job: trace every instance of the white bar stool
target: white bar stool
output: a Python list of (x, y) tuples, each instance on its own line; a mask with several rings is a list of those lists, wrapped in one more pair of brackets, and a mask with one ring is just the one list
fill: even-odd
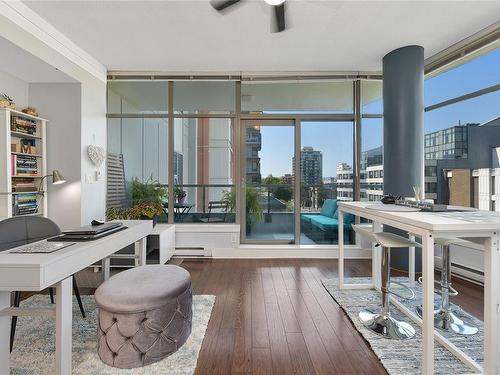
[[(382, 247), (381, 278), (382, 306), (380, 312), (376, 313), (368, 310), (362, 310), (359, 314), (359, 318), (364, 326), (376, 333), (390, 339), (406, 339), (415, 336), (415, 330), (410, 324), (393, 318), (390, 313), (390, 309), (389, 294), (397, 294), (390, 290), (390, 253), (391, 249), (414, 247), (420, 247), (420, 244), (403, 237), (391, 233), (379, 232), (373, 232), (370, 227), (363, 225), (353, 225), (352, 227), (358, 235), (365, 236), (372, 242)], [(412, 297), (406, 299), (413, 299), (415, 295), (413, 291), (408, 287), (402, 284), (396, 283), (408, 289), (412, 293)], [(399, 296), (405, 298), (407, 297)]]
[[(434, 323), (435, 327), (445, 331), (451, 331), (461, 335), (472, 335), (478, 333), (478, 328), (465, 323), (452, 312), (450, 302), (450, 296), (454, 296), (458, 295), (458, 291), (451, 286), (451, 268), (450, 245), (455, 244), (466, 243), (466, 241), (456, 238), (435, 238), (434, 240), (435, 244), (441, 246), (442, 250), (442, 255), (441, 259), (442, 263), (441, 276), (441, 281), (436, 283), (440, 288), (435, 290), (436, 293), (441, 295), (441, 304), (439, 308), (434, 311)], [(422, 305), (417, 308), (417, 314), (422, 318)], [(419, 278), (419, 283), (422, 283), (422, 278)]]

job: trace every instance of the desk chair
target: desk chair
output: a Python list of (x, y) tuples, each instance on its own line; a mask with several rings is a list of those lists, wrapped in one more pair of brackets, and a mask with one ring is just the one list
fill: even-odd
[[(47, 218), (38, 216), (17, 216), (0, 221), (0, 251), (4, 251), (15, 247), (38, 241), (61, 234), (60, 228), (51, 220)], [(74, 277), (73, 278), (73, 289), (79, 305), (82, 316), (85, 318), (85, 311), (81, 299), (78, 287)], [(17, 316), (12, 316), (11, 326), (10, 347), (12, 353), (13, 344), (17, 322)], [(14, 293), (14, 307), (19, 307), (21, 296), (20, 290)], [(51, 303), (54, 303), (53, 296), (53, 288), (49, 288), (51, 299)]]

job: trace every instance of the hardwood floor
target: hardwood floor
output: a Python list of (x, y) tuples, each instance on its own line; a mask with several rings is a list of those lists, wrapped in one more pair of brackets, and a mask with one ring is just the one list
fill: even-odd
[[(184, 261), (181, 266), (190, 272), (193, 280), (194, 294), (212, 294), (217, 296), (213, 312), (200, 353), (196, 374), (387, 374), (384, 368), (338, 305), (332, 299), (320, 283), (322, 278), (337, 277), (337, 262), (333, 260), (298, 260), (238, 260)], [(462, 293), (454, 300), (476, 316), (482, 317), (482, 288), (463, 281), (454, 280), (454, 284)], [(371, 261), (346, 261), (346, 276), (368, 276), (371, 271)]]
[[(186, 260), (180, 265), (189, 271), (192, 277), (194, 294), (212, 294), (216, 296), (216, 301), (199, 356), (196, 374), (364, 374), (386, 374), (386, 371), (347, 317), (322, 286), (321, 278), (337, 278), (337, 260), (284, 259), (252, 260)], [(483, 319), (483, 288), (455, 278), (453, 284), (460, 294), (451, 300), (479, 318)], [(100, 281), (100, 274), (95, 274), (89, 269), (76, 274), (82, 294), (92, 294)], [(345, 276), (369, 276), (371, 272), (371, 260), (346, 260)], [(24, 299), (32, 293), (23, 293)]]
[[(195, 294), (215, 294), (217, 298), (198, 361), (197, 374), (386, 374), (385, 370), (357, 332), (339, 307), (331, 298), (320, 283), (321, 278), (331, 276), (337, 263), (329, 260), (214, 260), (210, 261), (186, 261), (181, 265), (191, 272)], [(370, 262), (347, 262), (346, 274), (356, 275), (369, 274)]]

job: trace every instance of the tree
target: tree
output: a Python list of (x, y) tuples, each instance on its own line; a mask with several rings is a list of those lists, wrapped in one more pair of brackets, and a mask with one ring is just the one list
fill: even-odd
[(283, 177), (276, 177), (271, 174), (268, 175), (268, 176), (263, 179), (262, 180), (262, 184), (265, 185), (277, 185), (285, 183)]
[(276, 177), (271, 174), (262, 180), (262, 185), (278, 185), (276, 186), (269, 186), (270, 191), (274, 196), (276, 198), (282, 201), (287, 202), (291, 200), (293, 195), (292, 187), (286, 184), (283, 177)]

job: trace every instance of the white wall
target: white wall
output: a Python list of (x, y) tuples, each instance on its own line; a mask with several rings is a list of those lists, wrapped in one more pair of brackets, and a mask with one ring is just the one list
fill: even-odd
[(80, 206), (81, 198), (81, 183), (80, 178), (81, 174), (80, 157), (79, 151), (81, 142), (80, 126), (81, 120), (81, 85), (77, 83), (31, 83), (29, 87), (29, 103), (38, 109), (42, 117), (47, 118), (49, 122), (47, 128), (47, 163), (48, 173), (55, 169), (60, 170), (67, 182), (61, 185), (53, 185), (48, 180), (48, 216), (53, 220), (63, 229), (70, 229), (80, 226), (81, 210)]
[(29, 88), (29, 84), (22, 80), (7, 73), (0, 71), (0, 94), (4, 93), (10, 96), (14, 100), (16, 104), (16, 108), (20, 110), (27, 106), (29, 101), (28, 94)]
[[(96, 79), (91, 78), (83, 83), (67, 84), (31, 84), (29, 96), (31, 104), (38, 108), (41, 114), (50, 121), (48, 128), (47, 144), (48, 154), (48, 170), (58, 169), (64, 175), (68, 182), (63, 185), (49, 187), (48, 211), (49, 217), (55, 221), (63, 228), (71, 228), (89, 224), (91, 220), (95, 218), (100, 219), (105, 217), (106, 183), (106, 176), (105, 165), (98, 168), (92, 164), (87, 154), (87, 147), (92, 144), (106, 148), (106, 90), (105, 83)], [(98, 180), (96, 175), (97, 170), (101, 172)]]
[[(20, 1), (13, 2), (0, 0), (0, 36), (31, 54), (45, 63), (58, 68), (58, 70), (81, 84), (81, 115), (75, 125), (77, 129), (72, 137), (81, 138), (78, 147), (78, 160), (72, 162), (74, 168), (80, 171), (81, 188), (80, 193), (80, 210), (73, 214), (76, 220), (86, 224), (93, 218), (103, 218), (105, 213), (106, 188), (104, 167), (102, 167), (102, 176), (99, 181), (95, 181), (95, 175), (96, 169), (91, 163), (87, 156), (87, 145), (94, 143), (100, 146), (106, 147), (106, 68)], [(48, 144), (54, 158), (64, 159), (67, 155), (56, 143)], [(61, 108), (66, 105), (67, 98), (63, 98), (56, 104)], [(85, 181), (90, 176), (89, 183)], [(54, 208), (52, 211), (55, 216)]]
[[(106, 82), (90, 77), (82, 80), (81, 87), (81, 144), (80, 148), (81, 168), (81, 221), (82, 225), (88, 225), (94, 219), (105, 219), (106, 191), (106, 175), (105, 164), (98, 168), (92, 164), (87, 155), (87, 148), (90, 144), (102, 147), (106, 150), (107, 144), (106, 115)], [(96, 178), (96, 171), (100, 171), (100, 179)]]

